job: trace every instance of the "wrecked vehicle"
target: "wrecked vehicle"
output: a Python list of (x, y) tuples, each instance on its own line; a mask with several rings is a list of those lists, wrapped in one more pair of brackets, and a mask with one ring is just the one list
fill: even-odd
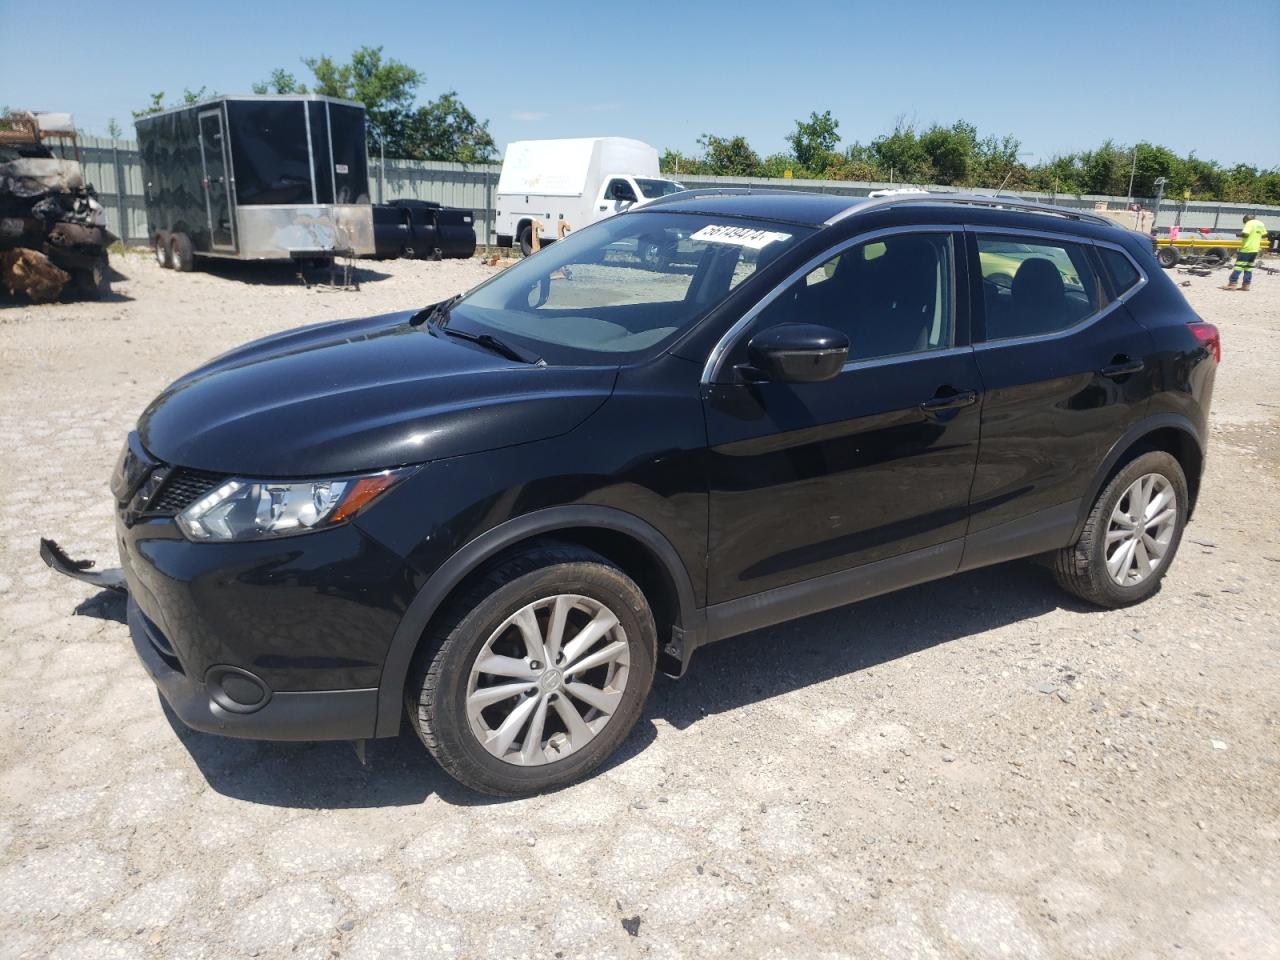
[[(117, 239), (106, 227), (106, 214), (92, 187), (84, 183), (73, 120), (70, 114), (15, 112), (0, 119), (0, 285), (15, 295), (24, 295), (34, 302), (52, 301), (68, 292), (80, 297), (96, 299), (109, 292), (108, 247)], [(68, 143), (72, 149), (72, 159), (65, 156)], [(57, 143), (60, 155), (55, 156), (51, 147)]]
[(164, 268), (191, 271), (197, 257), (249, 260), (331, 261), (336, 256), (371, 256), (376, 251), (365, 147), (365, 109), (360, 103), (317, 95), (261, 95), (257, 96), (222, 96), (144, 116), (135, 121), (143, 169), (149, 237), (158, 263)]

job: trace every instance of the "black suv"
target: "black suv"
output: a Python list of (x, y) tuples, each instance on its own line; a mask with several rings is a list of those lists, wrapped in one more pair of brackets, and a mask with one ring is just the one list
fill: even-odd
[[(138, 652), (176, 714), (193, 728), (232, 736), (307, 740), (394, 737), (406, 717), (443, 767), (464, 784), (492, 794), (519, 794), (562, 785), (589, 773), (617, 748), (639, 716), (656, 668), (679, 676), (699, 645), (920, 582), (1019, 557), (1043, 555), (1064, 587), (1100, 606), (1130, 605), (1152, 594), (1173, 559), (1200, 485), (1219, 339), (1158, 267), (1149, 240), (1091, 215), (990, 197), (918, 194), (867, 199), (723, 190), (677, 194), (573, 233), (463, 295), (422, 310), (296, 329), (232, 351), (174, 383), (144, 411), (113, 476), (130, 627)], [(668, 253), (659, 264), (635, 254), (656, 244)]]

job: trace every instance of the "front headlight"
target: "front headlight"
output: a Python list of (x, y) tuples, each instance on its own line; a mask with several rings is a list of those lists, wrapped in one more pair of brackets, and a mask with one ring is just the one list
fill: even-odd
[(237, 541), (292, 536), (340, 524), (415, 471), (413, 467), (360, 476), (304, 481), (255, 480), (235, 478), (226, 481), (191, 504), (177, 516), (178, 526), (193, 541)]

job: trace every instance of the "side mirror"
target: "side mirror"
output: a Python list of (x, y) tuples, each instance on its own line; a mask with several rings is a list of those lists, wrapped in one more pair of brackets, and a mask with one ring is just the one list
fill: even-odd
[(825, 381), (833, 378), (841, 372), (848, 358), (849, 342), (846, 335), (834, 329), (814, 324), (784, 323), (763, 331), (752, 338), (748, 344), (749, 368), (740, 370), (750, 378), (778, 382), (804, 383)]

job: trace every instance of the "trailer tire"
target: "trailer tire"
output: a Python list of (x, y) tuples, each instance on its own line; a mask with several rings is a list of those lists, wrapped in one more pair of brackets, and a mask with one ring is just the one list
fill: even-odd
[(1181, 259), (1180, 251), (1176, 248), (1171, 246), (1165, 246), (1158, 249), (1157, 258), (1161, 266), (1165, 269), (1172, 269), (1177, 266)]
[(184, 233), (174, 233), (171, 244), (171, 260), (173, 268), (181, 272), (190, 272), (194, 266), (194, 252), (192, 243), (188, 235)]
[(529, 224), (520, 229), (518, 236), (518, 242), (522, 256), (526, 257), (531, 256), (533, 252), (532, 245), (532, 228)]
[(1221, 266), (1227, 263), (1230, 258), (1230, 253), (1226, 248), (1218, 247), (1214, 247), (1206, 251), (1205, 255), (1205, 261), (1208, 266), (1215, 267)]
[(166, 231), (158, 231), (153, 240), (153, 250), (157, 264), (163, 269), (172, 269), (171, 248), (171, 237)]

